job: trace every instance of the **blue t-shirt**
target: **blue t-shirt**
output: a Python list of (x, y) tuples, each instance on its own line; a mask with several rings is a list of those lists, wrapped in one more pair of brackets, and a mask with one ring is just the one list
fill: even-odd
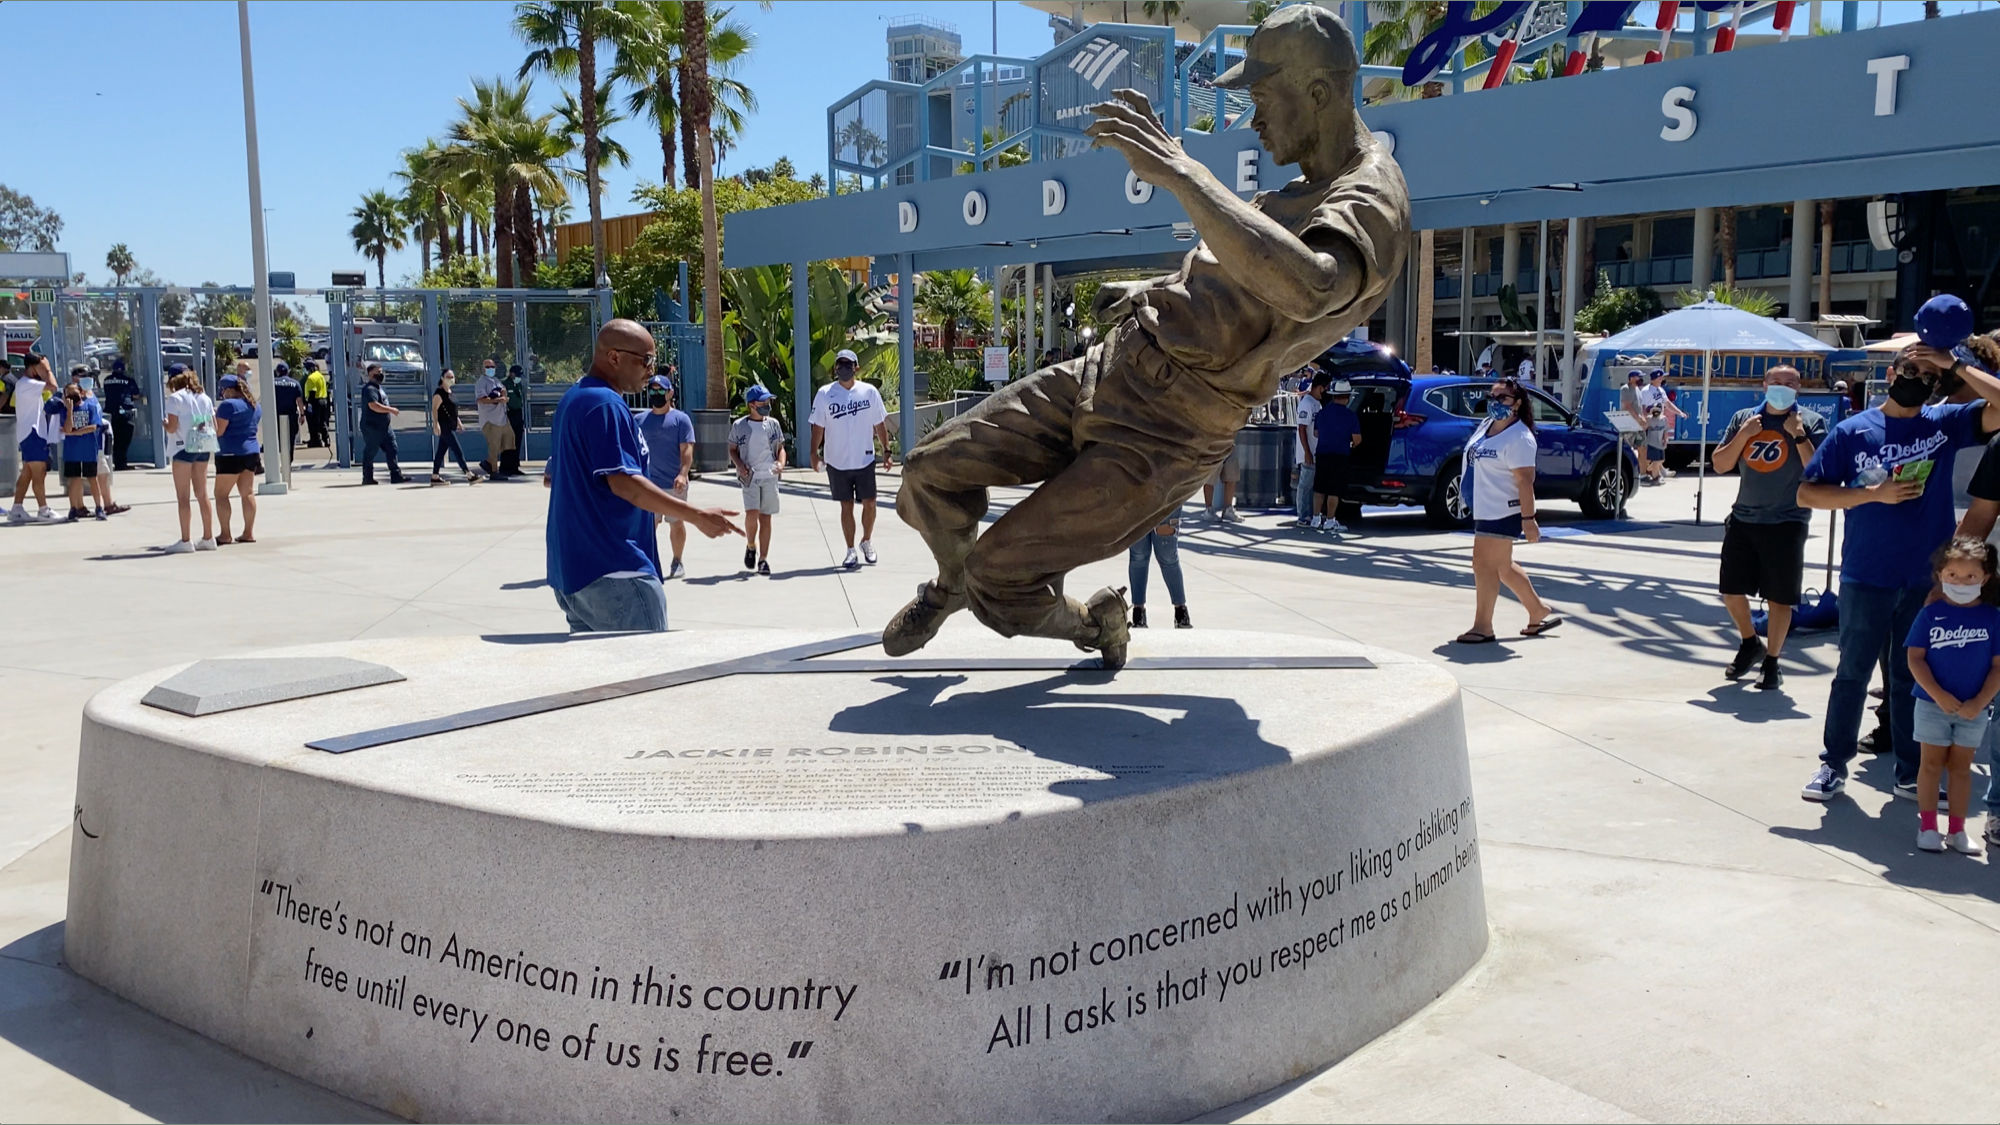
[(1842, 580), (1890, 588), (1927, 587), (1933, 582), (1929, 556), (1951, 535), (1954, 525), (1951, 453), (1977, 443), (1983, 402), (1926, 406), (1915, 418), (1891, 418), (1875, 407), (1841, 421), (1817, 449), (1803, 476), (1806, 481), (1846, 487), (1866, 487), (1895, 475), (1927, 474), (1925, 492), (1918, 498), (1897, 504), (1873, 502), (1847, 509), (1841, 573)]
[(243, 456), (262, 452), (257, 433), (261, 418), (261, 408), (237, 397), (225, 397), (216, 403), (215, 413), (218, 422), (227, 422), (226, 430), (218, 436), (218, 451), (220, 455)]
[(1349, 407), (1327, 399), (1320, 408), (1315, 418), (1315, 454), (1322, 456), (1347, 456), (1351, 454), (1351, 438), (1359, 432), (1359, 419)]
[(624, 399), (600, 378), (588, 374), (563, 395), (553, 417), (549, 476), (552, 480), (545, 534), (549, 585), (559, 592), (572, 595), (607, 574), (629, 571), (660, 575), (654, 516), (616, 496), (604, 478), (612, 474), (646, 475), (645, 455), (637, 426)]
[[(2000, 657), (2000, 610), (1979, 602), (1964, 607), (1941, 600), (1922, 607), (1905, 642), (1905, 648), (1925, 649), (1925, 661), (1939, 686), (1962, 702), (1978, 695), (1990, 673), (1994, 657)], [(1930, 700), (1922, 685), (1913, 687), (1914, 698)]]
[(65, 435), (62, 440), (63, 460), (67, 462), (94, 463), (98, 458), (102, 441), (100, 428), (102, 420), (101, 408), (95, 398), (85, 397), (66, 422), (66, 428), (89, 426), (89, 434)]
[(680, 409), (671, 409), (662, 415), (649, 410), (634, 412), (647, 453), (646, 465), (648, 478), (663, 489), (671, 489), (682, 469), (680, 444), (693, 444), (695, 435), (691, 417)]

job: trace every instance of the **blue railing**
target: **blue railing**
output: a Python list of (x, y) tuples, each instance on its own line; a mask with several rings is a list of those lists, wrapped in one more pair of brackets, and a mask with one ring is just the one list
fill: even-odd
[[(1693, 284), (1693, 257), (1686, 254), (1597, 264), (1597, 271), (1609, 278), (1612, 288), (1648, 287), (1658, 289), (1686, 288)], [(1830, 270), (1835, 275), (1896, 270), (1896, 252), (1878, 250), (1866, 240), (1833, 244)], [(1790, 276), (1790, 248), (1785, 248), (1741, 251), (1737, 255), (1737, 277), (1741, 280), (1765, 280)], [(1498, 272), (1471, 276), (1472, 292), (1475, 297), (1496, 297), (1504, 285)], [(1439, 299), (1457, 299), (1462, 284), (1456, 275), (1437, 277), (1433, 295)], [(1516, 290), (1525, 297), (1536, 292), (1537, 280), (1533, 266), (1524, 266), (1519, 273)], [(1724, 274), (1718, 257), (1708, 274), (1712, 281), (1720, 281)], [(1560, 290), (1560, 270), (1551, 272), (1551, 292)], [(1816, 273), (1820, 265), (1816, 253), (1811, 266)]]

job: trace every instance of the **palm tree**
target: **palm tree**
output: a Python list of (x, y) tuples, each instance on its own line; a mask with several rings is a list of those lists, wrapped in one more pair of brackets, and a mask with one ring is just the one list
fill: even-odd
[[(434, 139), (427, 139), (422, 147), (404, 151), (402, 155), (403, 167), (394, 174), (404, 185), (403, 201), (405, 212), (413, 218), (413, 227), (422, 226), (427, 237), (437, 242), (437, 262), (441, 268), (449, 263), (453, 255), (451, 233), (452, 222), (450, 200), (455, 188), (443, 147)], [(428, 271), (428, 242), (419, 242), (424, 246), (425, 270)], [(421, 215), (421, 223), (414, 220)]]
[(941, 326), (943, 350), (947, 361), (952, 360), (961, 323), (975, 326), (990, 316), (990, 296), (987, 288), (969, 268), (925, 273), (915, 298), (917, 310)]
[(404, 248), (406, 228), (403, 215), (396, 198), (383, 189), (376, 189), (364, 195), (359, 205), (350, 213), (355, 222), (349, 232), (355, 249), (374, 261), (378, 270), (378, 289), (386, 288), (385, 263), (387, 252)]
[(705, 349), (707, 402), (720, 405), (727, 402), (726, 370), (719, 332), (722, 324), (719, 229), (714, 196), (711, 141), (713, 91), (709, 81), (708, 35), (709, 23), (706, 0), (683, 0), (684, 31), (681, 77), (684, 119), (692, 119), (698, 166), (696, 180), (701, 192), (703, 239), (703, 296), (704, 324), (711, 344)]
[(679, 63), (683, 17), (679, 0), (618, 0), (617, 6), (626, 18), (621, 34), (613, 41), (615, 60), (611, 72), (612, 80), (632, 85), (625, 105), (630, 114), (647, 116), (656, 129), (662, 153), (661, 183), (670, 188), (677, 186), (675, 134), (679, 124), (680, 108), (674, 92), (674, 76)]
[[(516, 32), (531, 49), (516, 74), (523, 79), (535, 70), (545, 70), (560, 77), (576, 76), (579, 90), (597, 92), (597, 46), (622, 28), (623, 14), (600, 0), (542, 0), (518, 4), (514, 24)], [(580, 98), (583, 160), (592, 239), (595, 284), (608, 285), (602, 222), (600, 170), (601, 139), (597, 97)]]
[(126, 279), (136, 268), (136, 260), (126, 243), (120, 242), (111, 247), (107, 254), (105, 265), (114, 275), (116, 286), (123, 287)]
[(500, 77), (487, 82), (475, 79), (473, 99), (459, 98), (461, 118), (451, 126), (447, 163), (467, 180), (492, 193), (488, 199), (473, 198), (469, 208), (477, 212), (482, 204), (491, 206), (496, 281), (501, 288), (509, 288), (530, 279), (536, 259), (532, 242), (532, 206), (525, 229), (520, 226), (524, 192), (530, 199), (562, 196), (560, 163), (569, 149), (569, 142), (555, 133), (555, 113), (530, 116), (526, 107), (531, 84), (510, 85)]
[(1142, 5), (1145, 15), (1149, 18), (1159, 18), (1163, 26), (1171, 26), (1179, 17), (1184, 4), (1173, 0), (1146, 0)]

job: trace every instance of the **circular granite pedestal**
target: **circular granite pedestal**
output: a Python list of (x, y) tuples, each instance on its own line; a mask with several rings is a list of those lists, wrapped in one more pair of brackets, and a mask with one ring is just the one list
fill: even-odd
[[(1227, 1104), (1341, 1059), (1440, 994), (1481, 956), (1487, 933), (1457, 685), (1439, 669), (1392, 653), (1293, 637), (1198, 631), (1145, 633), (1119, 675), (1062, 669), (1079, 655), (1056, 645), (951, 630), (913, 664), (865, 646), (812, 659), (843, 670), (810, 672), (767, 653), (843, 647), (823, 635), (746, 631), (516, 643), (504, 638), (380, 640), (274, 653), (250, 688), (224, 693), (260, 665), (181, 670), (144, 705), (167, 672), (107, 688), (86, 709), (66, 944), (75, 971), (152, 1010), (275, 1066), (395, 1113), (423, 1120), (1173, 1120)], [(307, 747), (359, 731), (699, 666), (696, 682), (338, 754)], [(332, 693), (287, 700), (286, 677), (344, 657)], [(1265, 658), (1366, 657), (1367, 667), (1255, 668)]]

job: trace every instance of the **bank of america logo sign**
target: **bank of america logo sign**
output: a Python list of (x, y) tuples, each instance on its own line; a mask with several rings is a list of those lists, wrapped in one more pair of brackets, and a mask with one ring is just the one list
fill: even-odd
[(1112, 40), (1098, 38), (1083, 46), (1069, 60), (1068, 67), (1090, 82), (1095, 89), (1102, 90), (1117, 67), (1129, 58), (1129, 52)]

